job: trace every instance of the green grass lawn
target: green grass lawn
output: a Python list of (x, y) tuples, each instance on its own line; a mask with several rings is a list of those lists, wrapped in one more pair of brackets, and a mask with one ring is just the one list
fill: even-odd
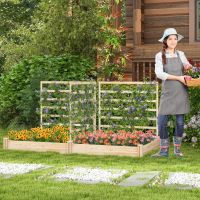
[(63, 155), (55, 153), (40, 153), (20, 151), (6, 151), (2, 149), (2, 138), (6, 135), (6, 131), (1, 130), (0, 139), (0, 162), (35, 163), (41, 163), (53, 166), (54, 167), (48, 169), (35, 171), (25, 175), (20, 175), (9, 178), (0, 177), (0, 199), (5, 200), (41, 200), (64, 200), (89, 199), (94, 200), (99, 199), (108, 200), (122, 199), (120, 200), (131, 199), (149, 199), (154, 200), (159, 199), (174, 199), (195, 200), (200, 199), (200, 189), (186, 190), (180, 190), (173, 188), (168, 188), (161, 186), (150, 187), (147, 185), (140, 187), (130, 187), (126, 188), (115, 185), (112, 185), (104, 183), (91, 185), (78, 183), (71, 181), (58, 182), (51, 179), (51, 175), (57, 172), (63, 171), (66, 166), (83, 166), (109, 168), (127, 169), (132, 174), (137, 171), (163, 171), (163, 177), (167, 177), (168, 173), (177, 171), (186, 172), (200, 173), (200, 150), (193, 149), (186, 144), (183, 144), (182, 150), (185, 156), (183, 159), (173, 157), (173, 147), (170, 148), (170, 158), (160, 158), (156, 159), (149, 156), (156, 151), (154, 151), (147, 155), (141, 158), (120, 157), (114, 156), (100, 156), (78, 155)]

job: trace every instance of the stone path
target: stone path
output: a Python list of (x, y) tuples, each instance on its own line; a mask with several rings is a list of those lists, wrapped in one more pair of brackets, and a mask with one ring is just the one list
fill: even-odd
[[(113, 169), (90, 168), (82, 167), (75, 167), (73, 168), (68, 168), (61, 173), (56, 174), (51, 176), (56, 181), (60, 181), (71, 180), (87, 184), (94, 184), (102, 182), (113, 184), (117, 184), (123, 187), (131, 187), (142, 186), (146, 184), (151, 185), (152, 180), (154, 182), (160, 180), (164, 181), (159, 177), (163, 173), (159, 171), (136, 172), (134, 175), (130, 176), (119, 183), (123, 176), (129, 173), (127, 170)], [(169, 187), (173, 187), (177, 189), (192, 189), (196, 188), (200, 189), (200, 174), (180, 172), (170, 172), (168, 178), (163, 182), (164, 186)], [(31, 164), (27, 163), (23, 164), (15, 163), (6, 163), (0, 162), (0, 175), (6, 178), (6, 177), (28, 173), (36, 170), (49, 168), (50, 166), (39, 164)]]

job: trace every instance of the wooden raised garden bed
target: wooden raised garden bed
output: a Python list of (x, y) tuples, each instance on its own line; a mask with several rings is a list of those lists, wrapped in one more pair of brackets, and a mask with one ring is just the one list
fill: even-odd
[(159, 139), (155, 139), (154, 141), (145, 145), (131, 146), (122, 146), (104, 145), (100, 145), (82, 144), (72, 144), (72, 153), (84, 154), (99, 155), (111, 155), (126, 156), (137, 157), (141, 157), (150, 151), (155, 149), (159, 147)]
[(48, 152), (48, 151), (61, 153), (62, 154), (68, 154), (70, 151), (71, 147), (69, 143), (60, 143), (48, 142), (44, 142), (26, 141), (21, 141), (9, 140), (8, 138), (4, 138), (3, 141), (3, 147), (4, 149), (13, 150), (22, 150), (29, 151), (44, 152)]
[(20, 150), (31, 151), (44, 152), (51, 151), (60, 153), (65, 154), (76, 153), (80, 154), (101, 155), (111, 155), (126, 156), (137, 157), (141, 157), (150, 151), (155, 149), (159, 147), (159, 138), (156, 139), (150, 143), (146, 144), (147, 145), (129, 146), (122, 146), (104, 145), (82, 144), (73, 144), (75, 143), (69, 141), (68, 143), (55, 143), (45, 142), (23, 141), (19, 141), (9, 140), (8, 138), (4, 138), (3, 143), (3, 147), (4, 149), (13, 150)]

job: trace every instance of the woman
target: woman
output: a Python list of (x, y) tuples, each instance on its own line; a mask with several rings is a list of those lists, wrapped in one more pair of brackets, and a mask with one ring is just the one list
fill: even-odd
[(182, 51), (176, 50), (177, 43), (184, 37), (177, 33), (176, 29), (172, 28), (169, 28), (164, 31), (162, 38), (158, 41), (163, 43), (163, 47), (162, 52), (157, 53), (155, 57), (155, 72), (157, 77), (162, 80), (162, 91), (160, 101), (158, 116), (158, 130), (160, 138), (160, 151), (151, 157), (168, 157), (169, 151), (169, 137), (167, 128), (168, 120), (168, 115), (176, 115), (176, 123), (175, 132), (173, 137), (174, 147), (174, 155), (180, 157), (184, 156), (183, 155), (180, 150), (181, 144), (184, 128), (184, 114), (189, 113), (190, 109), (188, 94), (188, 89), (185, 82), (185, 78), (191, 78), (183, 75), (184, 70), (188, 70), (192, 67)]

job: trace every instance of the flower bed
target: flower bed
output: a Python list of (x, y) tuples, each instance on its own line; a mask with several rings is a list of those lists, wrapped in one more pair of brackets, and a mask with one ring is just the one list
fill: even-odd
[(69, 140), (69, 130), (67, 127), (59, 126), (61, 125), (57, 125), (50, 128), (42, 128), (38, 127), (30, 129), (30, 130), (12, 131), (8, 132), (8, 135), (9, 139), (17, 141), (29, 141), (48, 142), (52, 142), (67, 143)]
[(80, 133), (76, 135), (74, 139), (74, 143), (81, 144), (88, 144), (107, 145), (127, 146), (136, 146), (140, 144), (144, 145), (149, 143), (155, 139), (156, 135), (150, 130), (146, 131), (147, 132), (139, 131), (127, 132), (123, 130), (120, 130), (115, 132), (111, 130), (112, 131), (108, 131), (98, 130), (100, 131), (92, 132)]
[(72, 145), (72, 153), (78, 153), (98, 155), (115, 155), (124, 156), (141, 157), (145, 154), (152, 150), (157, 148), (159, 145), (159, 139), (156, 135), (155, 136), (151, 130), (145, 132), (145, 133), (141, 131), (127, 132), (123, 130), (121, 130), (116, 132), (110, 131), (105, 132), (103, 131), (97, 131), (96, 133), (92, 132), (81, 133), (75, 136), (74, 141)]
[(51, 128), (45, 128), (43, 129), (38, 127), (28, 130), (14, 131), (10, 131), (8, 134), (8, 138), (4, 138), (3, 145), (4, 149), (17, 150), (35, 151), (42, 152), (50, 151), (62, 153), (69, 153), (70, 151), (69, 136), (69, 132), (68, 128), (61, 126), (58, 125)]
[(100, 130), (95, 132), (90, 132), (74, 134), (74, 140), (69, 142), (68, 129), (61, 126), (54, 126), (56, 127), (43, 129), (39, 128), (34, 128), (30, 130), (14, 131), (10, 131), (8, 134), (9, 139), (4, 137), (4, 149), (22, 150), (37, 151), (53, 151), (61, 153), (78, 153), (98, 155), (116, 155), (127, 156), (140, 157), (151, 150), (156, 149), (159, 145), (159, 140), (157, 136), (150, 130), (144, 132), (140, 131), (128, 132), (121, 130), (116, 132), (110, 131), (104, 131)]

